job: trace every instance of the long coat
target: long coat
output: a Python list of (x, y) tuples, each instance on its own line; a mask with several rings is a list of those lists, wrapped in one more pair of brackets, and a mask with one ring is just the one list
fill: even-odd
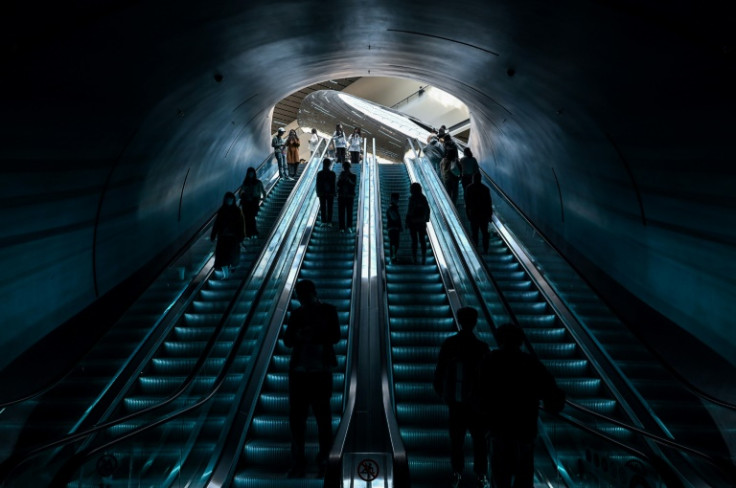
[(299, 152), (300, 140), (297, 138), (289, 138), (286, 143), (287, 149), (287, 164), (295, 164), (299, 163), (300, 158)]

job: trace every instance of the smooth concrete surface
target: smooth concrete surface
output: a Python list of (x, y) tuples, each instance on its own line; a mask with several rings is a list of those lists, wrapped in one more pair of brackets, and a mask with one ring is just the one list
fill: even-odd
[(454, 2), (336, 1), (265, 2), (261, 0), (58, 2), (13, 2), (3, 11), (0, 156), (0, 366), (100, 297), (173, 242), (184, 239), (217, 208), (224, 192), (238, 186), (247, 166), (262, 161), (269, 149), (269, 111), (281, 98), (311, 83), (338, 77), (375, 76), (410, 78), (450, 92), (468, 105), (472, 123), (470, 143), (485, 169), (555, 243), (579, 254), (674, 323), (733, 361), (736, 349), (736, 251), (735, 45), (732, 16), (720, 2), (478, 0)]

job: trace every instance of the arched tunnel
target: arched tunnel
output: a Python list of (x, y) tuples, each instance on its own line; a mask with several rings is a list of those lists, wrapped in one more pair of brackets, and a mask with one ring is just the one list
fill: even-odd
[[(263, 160), (270, 150), (271, 111), (278, 101), (307, 85), (334, 78), (379, 76), (411, 79), (450, 92), (470, 107), (470, 144), (482, 168), (637, 331), (656, 339), (663, 354), (675, 357), (696, 346), (698, 356), (734, 367), (736, 296), (736, 144), (736, 40), (732, 15), (721, 2), (585, 1), (509, 0), (445, 2), (274, 2), (218, 0), (191, 2), (113, 0), (108, 2), (13, 2), (3, 9), (2, 125), (0, 149), (2, 201), (0, 366), (5, 366), (46, 336), (157, 267), (218, 210), (224, 190), (237, 188), (248, 166)], [(682, 366), (685, 371), (716, 392), (732, 391), (732, 381)]]

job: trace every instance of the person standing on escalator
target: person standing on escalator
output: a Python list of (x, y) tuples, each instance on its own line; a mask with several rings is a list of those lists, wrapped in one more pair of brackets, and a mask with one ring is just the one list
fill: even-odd
[(260, 179), (258, 179), (255, 169), (252, 167), (248, 167), (245, 178), (241, 186), (240, 197), (240, 203), (245, 221), (246, 238), (255, 238), (259, 236), (256, 219), (261, 203), (266, 195), (264, 187)]
[(306, 424), (310, 406), (315, 416), (318, 430), (319, 450), (317, 455), (318, 473), (320, 477), (324, 476), (328, 456), (332, 442), (332, 428), (330, 399), (333, 390), (332, 379), (332, 371), (337, 365), (337, 358), (333, 347), (342, 338), (336, 306), (319, 301), (315, 284), (310, 280), (300, 280), (294, 287), (300, 307), (290, 313), (283, 336), (284, 345), (292, 350), (289, 366), (289, 421), (292, 437), (292, 456), (293, 464), (287, 475), (290, 478), (303, 478), (306, 473), (305, 439), (306, 435)]
[(277, 168), (279, 173), (279, 177), (283, 178), (287, 177), (287, 169), (285, 156), (284, 151), (285, 146), (285, 142), (282, 137), (285, 132), (285, 128), (279, 128), (276, 135), (272, 139), (271, 145), (274, 150), (274, 155), (277, 161)]
[(288, 178), (291, 179), (295, 179), (297, 175), (297, 169), (300, 159), (300, 153), (299, 148), (300, 144), (300, 140), (295, 129), (291, 129), (286, 142), (287, 156)]
[(348, 161), (343, 163), (343, 169), (337, 179), (338, 211), (338, 223), (340, 232), (354, 232), (352, 219), (353, 217), (353, 207), (357, 182), (357, 178), (355, 174), (350, 171), (351, 165)]
[(243, 214), (240, 209), (236, 204), (236, 198), (233, 192), (227, 192), (223, 199), (223, 203), (218, 212), (212, 230), (210, 239), (213, 241), (217, 240), (215, 251), (215, 258), (214, 267), (222, 272), (223, 278), (228, 279), (231, 269), (239, 264), (240, 256), (240, 245), (243, 241), (245, 236), (245, 230)]
[(413, 264), (417, 264), (417, 248), (421, 246), (422, 264), (426, 264), (426, 254), (427, 250), (426, 237), (426, 225), (429, 221), (430, 213), (430, 208), (427, 199), (423, 194), (421, 184), (415, 182), (410, 185), (410, 195), (407, 212), (405, 219), (406, 226), (410, 233)]

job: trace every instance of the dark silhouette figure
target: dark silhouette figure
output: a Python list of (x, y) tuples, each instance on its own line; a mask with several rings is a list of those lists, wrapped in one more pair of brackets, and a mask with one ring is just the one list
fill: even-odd
[(457, 146), (449, 134), (445, 134), (444, 139), (444, 156), (440, 164), (441, 179), (451, 201), (455, 204), (459, 193), (459, 183), (462, 170), (460, 165)]
[(256, 217), (261, 203), (265, 197), (265, 190), (261, 180), (257, 178), (256, 172), (254, 168), (248, 167), (240, 192), (240, 203), (245, 221), (245, 229), (246, 237), (251, 238), (256, 238), (259, 234), (257, 228)]
[(215, 259), (214, 268), (222, 270), (223, 278), (228, 278), (231, 268), (238, 265), (240, 257), (240, 245), (244, 239), (245, 235), (244, 230), (244, 221), (242, 212), (235, 202), (235, 195), (231, 192), (227, 192), (223, 199), (223, 203), (218, 212), (211, 233), (211, 241), (217, 240), (215, 251)]
[(492, 443), (492, 454), (491, 463), (494, 486), (498, 488), (532, 488), (534, 473), (534, 441), (537, 435), (537, 426), (539, 402), (543, 400), (546, 409), (558, 413), (564, 406), (564, 392), (558, 388), (553, 377), (542, 363), (532, 355), (520, 350), (524, 339), (524, 333), (518, 326), (504, 325), (497, 330), (496, 337), (499, 347), (484, 358), (480, 367), (480, 407), (488, 418)]
[(423, 194), (421, 185), (416, 182), (410, 185), (410, 195), (407, 212), (405, 220), (406, 226), (409, 230), (411, 239), (412, 253), (413, 264), (417, 264), (417, 253), (418, 243), (420, 244), (422, 256), (422, 264), (426, 264), (426, 224), (429, 220), (430, 214), (430, 208), (426, 198)]
[(306, 421), (311, 406), (317, 422), (319, 441), (319, 450), (317, 456), (320, 476), (323, 476), (332, 441), (330, 398), (332, 393), (332, 369), (338, 365), (333, 345), (340, 341), (340, 327), (336, 307), (319, 301), (314, 283), (309, 280), (301, 280), (295, 285), (296, 296), (302, 306), (291, 312), (283, 338), (285, 346), (293, 349), (289, 366), (289, 418), (292, 437), (292, 452), (293, 464), (288, 474), (290, 478), (304, 477), (306, 469), (305, 444)]
[(479, 165), (477, 159), (474, 157), (470, 148), (466, 147), (463, 151), (464, 156), (459, 160), (462, 172), (461, 179), (461, 184), (464, 190), (473, 182), (474, 175), (480, 172)]
[(338, 222), (340, 232), (353, 232), (352, 223), (353, 205), (357, 180), (356, 175), (350, 171), (351, 166), (349, 162), (344, 162), (342, 171), (337, 179), (338, 211)]
[(477, 323), (478, 313), (474, 308), (465, 307), (458, 310), (457, 319), (461, 329), (457, 334), (446, 339), (441, 347), (433, 381), (434, 389), (449, 406), (449, 431), (451, 442), (451, 461), (453, 472), (452, 487), (457, 488), (461, 481), (464, 468), (464, 442), (466, 434), (469, 430), (473, 441), (474, 462), (473, 466), (479, 488), (488, 488), (487, 467), (488, 462), (486, 430), (482, 416), (475, 406), (479, 367), (482, 360), (489, 352), (489, 346), (472, 333)]
[(493, 213), (491, 196), (489, 188), (482, 184), (482, 176), (479, 172), (473, 174), (473, 182), (465, 189), (466, 213), (470, 223), (472, 240), (475, 246), (478, 247), (478, 232), (482, 232), (482, 243), (484, 254), (488, 252), (490, 237), (489, 224), (492, 220)]
[(438, 170), (441, 162), (444, 156), (445, 151), (443, 145), (440, 141), (438, 137), (436, 132), (432, 132), (428, 137), (428, 143), (424, 150), (425, 155), (428, 159), (432, 165), (435, 170)]
[(398, 254), (400, 235), (403, 229), (398, 204), (400, 196), (399, 193), (393, 192), (391, 196), (389, 208), (387, 210), (387, 226), (390, 249), (390, 255), (391, 263), (395, 263), (398, 258)]
[(323, 160), (323, 169), (317, 173), (316, 180), (316, 192), (320, 203), (321, 221), (322, 225), (332, 226), (333, 204), (336, 191), (336, 176), (334, 172), (331, 168), (332, 162), (328, 157)]

